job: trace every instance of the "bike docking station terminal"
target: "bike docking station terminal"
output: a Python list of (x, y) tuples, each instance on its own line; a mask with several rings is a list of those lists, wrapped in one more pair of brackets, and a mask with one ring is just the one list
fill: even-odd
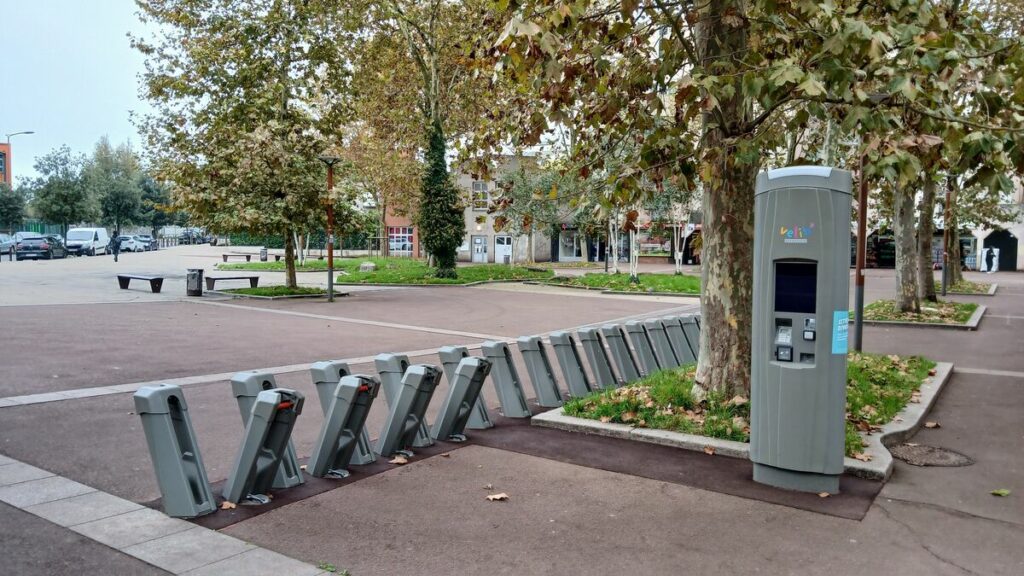
[(796, 166), (759, 173), (755, 194), (755, 220), (750, 449), (754, 481), (797, 491), (837, 493), (844, 466), (845, 392), (846, 387), (851, 197), (851, 172), (826, 167)]
[(456, 442), (466, 442), (465, 429), (476, 410), (485, 380), (490, 373), (491, 363), (486, 359), (467, 356), (460, 361), (452, 374), (448, 376), (448, 390), (439, 414), (431, 430), (431, 435), (434, 440), (444, 440)]
[(341, 377), (336, 385), (326, 408), (323, 422), (306, 470), (314, 477), (347, 478), (350, 474), (347, 469), (359, 444), (372, 403), (380, 388), (380, 381), (372, 376), (359, 374)]
[[(255, 371), (237, 372), (231, 379), (232, 392), (236, 399), (242, 419), (243, 426), (248, 426), (250, 416), (253, 412), (253, 407), (259, 394), (265, 391), (277, 388), (276, 380), (272, 374)], [(272, 488), (277, 489), (288, 488), (300, 485), (304, 483), (293, 442), (289, 439), (281, 459), (281, 464), (276, 472)]]
[[(416, 443), (421, 430), (426, 428), (425, 412), (441, 375), (441, 371), (434, 365), (410, 365), (401, 378), (400, 388), (394, 391), (395, 395), (390, 404), (390, 409), (377, 442), (375, 450), (378, 455), (387, 457), (398, 454), (411, 458), (414, 454), (409, 447), (422, 447)], [(429, 446), (433, 443), (428, 434), (425, 446)], [(382, 380), (385, 373), (381, 372)]]
[[(322, 361), (313, 363), (310, 368), (310, 374), (317, 393), (323, 415), (327, 417), (332, 402), (335, 396), (337, 386), (344, 377), (351, 375), (349, 365), (342, 361)], [(364, 422), (358, 435), (356, 445), (348, 461), (349, 465), (364, 465), (376, 462), (376, 456), (373, 451), (367, 427)], [(373, 395), (377, 395), (376, 389)]]
[[(438, 353), (447, 382), (451, 385), (454, 380), (456, 371), (461, 361), (469, 356), (467, 348), (463, 346), (446, 346), (439, 348)], [(481, 393), (477, 398), (465, 428), (480, 430), (491, 428), (495, 426), (490, 419)], [(490, 367), (488, 365), (488, 374)]]

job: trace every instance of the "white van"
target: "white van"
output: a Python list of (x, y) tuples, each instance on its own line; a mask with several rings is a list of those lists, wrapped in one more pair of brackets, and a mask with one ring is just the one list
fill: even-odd
[(87, 255), (92, 256), (98, 254), (106, 254), (108, 245), (110, 240), (106, 228), (73, 228), (68, 231), (66, 242), (66, 246), (69, 253), (77, 255)]

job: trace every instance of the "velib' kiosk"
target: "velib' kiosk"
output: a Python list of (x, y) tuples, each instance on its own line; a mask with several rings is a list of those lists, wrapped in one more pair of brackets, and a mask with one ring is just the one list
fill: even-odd
[(839, 475), (843, 472), (847, 349), (851, 197), (851, 172), (826, 167), (800, 166), (766, 171), (758, 175), (755, 196), (755, 227), (751, 402), (751, 455), (754, 481), (788, 489), (816, 492), (838, 493)]

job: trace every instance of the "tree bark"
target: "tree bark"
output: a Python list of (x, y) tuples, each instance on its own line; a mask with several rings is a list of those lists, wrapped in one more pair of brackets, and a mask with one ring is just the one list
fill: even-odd
[(896, 252), (895, 256), (896, 306), (898, 311), (920, 313), (920, 303), (917, 278), (917, 259), (915, 238), (914, 205), (914, 196), (911, 191), (903, 187), (897, 187), (894, 193), (894, 234)]
[(932, 302), (937, 302), (937, 297), (934, 277), (932, 252), (934, 231), (934, 214), (936, 199), (936, 182), (928, 175), (924, 181), (922, 197), (919, 206), (920, 219), (918, 229), (917, 249), (918, 255), (918, 278), (920, 299)]
[[(701, 272), (702, 276), (700, 348), (696, 380), (704, 389), (722, 392), (730, 396), (737, 394), (749, 395), (750, 385), (753, 274), (754, 192), (758, 164), (738, 160), (735, 142), (747, 135), (751, 109), (737, 78), (732, 96), (719, 95), (719, 106), (704, 115), (705, 133), (702, 154), (704, 224), (702, 230)], [(700, 10), (697, 43), (702, 68), (731, 67), (730, 57), (749, 50), (748, 32), (746, 26), (734, 26), (725, 15), (732, 13), (741, 17), (745, 14), (746, 2), (735, 0), (711, 0)]]
[(948, 232), (946, 237), (948, 243), (946, 250), (948, 254), (949, 270), (947, 276), (949, 284), (953, 285), (963, 281), (963, 275), (961, 265), (961, 252), (958, 226), (957, 203), (958, 191), (953, 178), (947, 178), (947, 184), (949, 191), (949, 205), (946, 209), (946, 220), (944, 224)]
[(285, 234), (285, 251), (286, 273), (286, 286), (289, 288), (297, 288), (297, 283), (295, 263), (295, 245), (292, 233), (289, 229)]

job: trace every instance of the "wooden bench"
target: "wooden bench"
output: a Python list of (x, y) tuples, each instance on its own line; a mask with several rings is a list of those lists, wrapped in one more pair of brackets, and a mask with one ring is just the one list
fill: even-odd
[(245, 258), (246, 262), (250, 262), (251, 260), (252, 254), (235, 254), (224, 253), (222, 256), (223, 262), (227, 262), (229, 257)]
[(132, 279), (147, 281), (150, 283), (150, 286), (153, 293), (160, 293), (161, 291), (164, 278), (156, 276), (134, 275), (123, 275), (119, 274), (117, 277), (120, 288), (125, 290), (129, 288), (129, 284)]
[(205, 279), (207, 290), (214, 290), (216, 281), (221, 280), (248, 280), (252, 289), (258, 287), (259, 276), (255, 275), (244, 275), (242, 276), (206, 276)]

